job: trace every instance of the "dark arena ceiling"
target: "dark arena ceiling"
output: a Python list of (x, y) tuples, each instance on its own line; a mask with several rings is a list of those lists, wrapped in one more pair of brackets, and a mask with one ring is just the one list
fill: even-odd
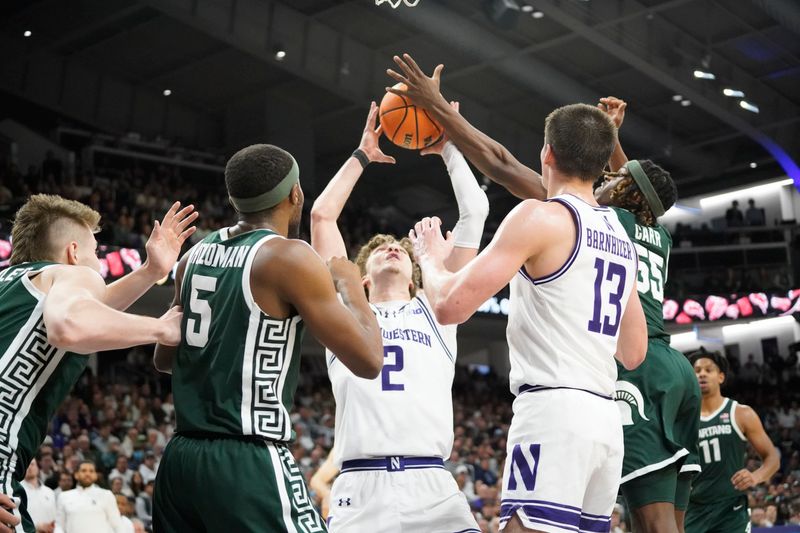
[[(671, 170), (683, 195), (701, 193), (785, 174), (775, 159), (779, 151), (800, 159), (800, 2), (789, 0), (421, 0), (415, 8), (376, 6), (373, 0), (332, 1), (328, 0), (4, 0), (0, 5), (0, 86), (5, 111), (22, 104), (48, 110), (84, 126), (119, 135), (134, 131), (148, 138), (165, 137), (187, 146), (226, 154), (256, 139), (288, 144), (314, 171), (312, 190), (321, 186), (357, 145), (369, 101), (382, 98), (393, 53), (410, 52), (427, 71), (444, 62), (443, 94), (461, 102), (461, 111), (477, 126), (502, 142), (519, 158), (537, 169), (544, 118), (555, 106), (577, 102), (595, 103), (600, 96), (614, 95), (628, 100), (629, 110), (620, 137), (630, 156), (652, 158)], [(447, 182), (428, 179), (440, 170), (432, 160), (405, 152), (395, 168), (385, 170), (378, 184), (402, 195), (403, 189), (421, 190), (431, 204), (447, 192)], [(723, 95), (725, 88), (741, 91), (759, 113), (742, 108), (741, 99)], [(713, 73), (715, 80), (695, 78), (695, 69)]]

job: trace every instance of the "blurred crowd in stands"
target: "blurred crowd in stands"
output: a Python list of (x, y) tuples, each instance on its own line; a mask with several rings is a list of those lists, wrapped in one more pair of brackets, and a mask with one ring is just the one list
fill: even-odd
[[(142, 249), (152, 228), (153, 219), (162, 216), (173, 200), (195, 204), (201, 214), (192, 243), (197, 242), (215, 229), (235, 222), (234, 213), (225, 194), (222, 176), (174, 166), (129, 162), (125, 165), (109, 160), (96, 162), (94, 172), (67, 172), (59, 159), (48, 153), (38, 167), (33, 166), (24, 172), (0, 159), (0, 235), (10, 232), (10, 220), (15, 210), (33, 193), (51, 193), (82, 201), (102, 214), (102, 229), (97, 239), (102, 244)], [(751, 201), (747, 210), (739, 210), (737, 201), (728, 210), (722, 228), (710, 228), (704, 223), (699, 229), (677, 223), (673, 233), (674, 252), (670, 265), (667, 288), (668, 296), (679, 299), (698, 294), (716, 294), (761, 291), (784, 291), (793, 287), (797, 274), (787, 264), (786, 253), (772, 260), (767, 254), (777, 252), (761, 250), (746, 263), (737, 263), (728, 252), (719, 252), (720, 257), (702, 256), (695, 260), (681, 254), (680, 250), (697, 247), (786, 241), (785, 226), (765, 228), (764, 211)], [(340, 218), (340, 226), (352, 257), (360, 244), (378, 231), (405, 235), (408, 229), (382, 215), (380, 203), (355, 193)], [(313, 199), (307, 197), (300, 237), (308, 239), (309, 212)], [(800, 241), (792, 249), (800, 250)], [(488, 220), (487, 228), (495, 227)]]
[[(52, 420), (50, 434), (37, 456), (38, 478), (59, 493), (74, 487), (73, 474), (82, 460), (95, 462), (101, 484), (119, 496), (120, 511), (150, 527), (154, 478), (163, 450), (174, 431), (174, 410), (167, 377), (154, 373), (147, 348), (136, 348), (113, 357), (101, 356), (99, 377), (88, 371)], [(180, 167), (157, 166), (120, 169), (97, 167), (92, 174), (80, 172), (69, 178), (60, 160), (48, 155), (38, 169), (33, 167), (23, 173), (8, 164), (0, 164), (0, 234), (9, 234), (12, 214), (33, 193), (52, 193), (79, 200), (100, 211), (104, 224), (97, 240), (104, 244), (142, 248), (155, 218), (160, 217), (175, 199), (196, 204), (201, 214), (194, 243), (214, 229), (236, 221), (225, 195), (221, 176), (204, 180), (183, 178)], [(503, 461), (513, 399), (504, 380), (491, 373), (472, 372), (458, 365), (453, 394), (455, 431), (453, 452), (445, 464), (468, 499), (483, 531), (497, 531)], [(735, 358), (727, 387), (722, 391), (756, 408), (771, 438), (782, 452), (781, 469), (769, 485), (756, 488), (750, 494), (754, 525), (800, 523), (800, 380), (796, 356), (769, 358), (763, 366), (750, 357), (742, 364)], [(325, 459), (333, 443), (335, 407), (324, 367), (310, 368), (306, 362), (292, 417), (297, 438), (290, 447), (308, 480)], [(786, 269), (730, 268), (713, 270), (701, 284), (705, 291), (788, 290), (792, 274)], [(370, 211), (373, 204), (355, 197), (341, 217), (340, 226), (352, 252), (374, 232), (406, 233)], [(675, 245), (719, 244), (743, 237), (727, 231), (714, 235), (708, 227), (695, 230), (679, 226), (675, 232)], [(728, 210), (728, 227), (764, 226), (763, 212), (752, 205), (743, 213), (735, 206)], [(624, 512), (620, 506), (614, 513), (614, 531), (626, 531)], [(678, 276), (672, 276), (674, 291), (691, 291)], [(751, 453), (748, 466), (755, 469), (757, 458)], [(308, 238), (307, 216), (300, 236)]]
[[(100, 379), (87, 372), (54, 417), (46, 443), (41, 447), (38, 459), (41, 481), (59, 493), (74, 486), (73, 474), (81, 460), (94, 460), (101, 478), (97, 482), (129, 502), (128, 515), (139, 519), (149, 528), (152, 510), (152, 482), (164, 448), (174, 431), (174, 408), (167, 378), (150, 369), (148, 348), (136, 348), (125, 354), (118, 354), (119, 361), (113, 365), (100, 361)], [(466, 366), (458, 366), (453, 390), (455, 438), (451, 456), (445, 463), (467, 498), (483, 532), (497, 532), (505, 444), (512, 415), (512, 396), (505, 381), (491, 372), (470, 371)], [(749, 358), (744, 364), (734, 365), (723, 393), (754, 407), (763, 420), (767, 433), (781, 452), (781, 468), (769, 485), (760, 486), (749, 492), (754, 526), (800, 524), (800, 380), (795, 359), (793, 368), (777, 373), (772, 366), (760, 364)], [(325, 459), (333, 443), (335, 407), (325, 369), (307, 356), (301, 371), (302, 376), (292, 417), (296, 438), (290, 448), (308, 481)], [(624, 512), (620, 506), (614, 513), (620, 531), (626, 531)], [(756, 469), (758, 461), (757, 454), (751, 451), (747, 468)]]

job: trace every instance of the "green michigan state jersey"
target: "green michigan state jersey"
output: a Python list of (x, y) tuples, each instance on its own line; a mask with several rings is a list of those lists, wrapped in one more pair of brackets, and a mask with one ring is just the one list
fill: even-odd
[[(250, 285), (250, 272), (257, 250), (268, 240), (282, 237), (268, 230), (257, 230), (231, 237), (226, 228), (209, 235), (190, 250), (181, 288), (181, 302), (184, 314), (182, 327), (183, 337), (173, 364), (172, 381), (178, 431), (260, 436), (273, 441), (288, 441), (293, 437), (289, 415), (297, 383), (300, 359), (300, 348), (304, 327), (299, 314), (282, 320), (263, 313), (254, 300)], [(286, 283), (303, 283), (293, 278), (291, 272), (285, 272)]]
[(709, 416), (700, 418), (698, 452), (702, 470), (693, 482), (690, 502), (704, 504), (742, 496), (743, 493), (735, 489), (730, 478), (745, 465), (747, 439), (736, 423), (735, 414), (738, 402), (725, 398), (719, 409)]
[(56, 410), (86, 367), (87, 357), (57, 349), (48, 343), (43, 317), (45, 295), (34, 286), (29, 276), (56, 264), (47, 262), (17, 264), (0, 273), (0, 385), (0, 481), (3, 485), (0, 489), (10, 495), (10, 475), (19, 480), (23, 479), (27, 468), (47, 433), (48, 424)]
[(638, 269), (637, 286), (648, 329), (648, 337), (669, 337), (664, 328), (662, 305), (664, 297), (664, 287), (666, 282), (668, 262), (672, 241), (670, 234), (664, 227), (657, 223), (653, 226), (646, 226), (638, 223), (634, 214), (624, 209), (613, 207), (614, 210), (636, 249), (638, 257)]

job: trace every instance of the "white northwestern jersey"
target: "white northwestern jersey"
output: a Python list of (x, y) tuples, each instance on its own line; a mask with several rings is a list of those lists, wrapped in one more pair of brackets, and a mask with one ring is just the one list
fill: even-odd
[(510, 302), (507, 335), (511, 367), (510, 382), (512, 394), (550, 388), (574, 388), (609, 397), (614, 395), (617, 372), (614, 359), (621, 320), (637, 273), (637, 258), (632, 244), (614, 212), (607, 207), (593, 206), (572, 195), (564, 194), (547, 200), (561, 203), (570, 211), (576, 228), (576, 241), (571, 255), (558, 270), (544, 277), (534, 278), (522, 267), (510, 283)]
[(456, 355), (456, 326), (443, 326), (436, 321), (428, 301), (421, 293), (409, 301), (385, 302), (370, 305), (380, 325), (383, 342), (384, 364), (381, 374), (372, 380), (356, 377), (329, 350), (325, 353), (336, 404), (335, 461), (340, 466), (342, 461), (383, 456), (431, 456), (448, 458), (453, 444), (453, 418), (451, 393)]

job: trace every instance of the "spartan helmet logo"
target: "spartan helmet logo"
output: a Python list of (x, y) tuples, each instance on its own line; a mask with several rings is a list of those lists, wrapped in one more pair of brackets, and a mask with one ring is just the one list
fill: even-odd
[(642, 394), (638, 388), (630, 382), (624, 381), (616, 381), (616, 388), (615, 399), (620, 412), (623, 426), (634, 425), (633, 414), (634, 409), (638, 412), (639, 418), (644, 420), (649, 421), (644, 412), (644, 399)]

